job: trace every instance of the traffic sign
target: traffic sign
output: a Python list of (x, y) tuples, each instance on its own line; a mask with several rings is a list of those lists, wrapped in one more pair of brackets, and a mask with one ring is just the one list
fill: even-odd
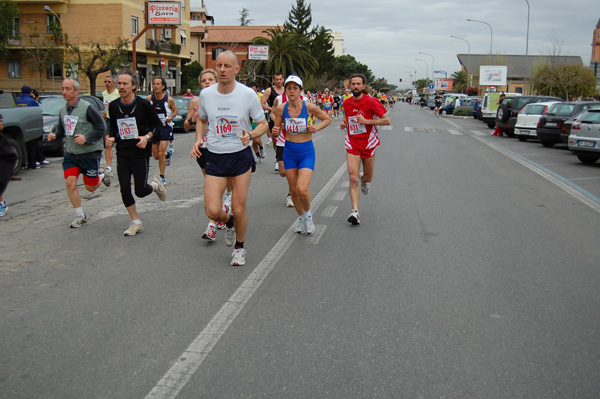
[(163, 69), (166, 67), (166, 62), (164, 57), (161, 57), (159, 63), (160, 68)]
[(435, 84), (429, 84), (429, 89), (432, 90), (433, 90), (435, 86), (433, 85)]

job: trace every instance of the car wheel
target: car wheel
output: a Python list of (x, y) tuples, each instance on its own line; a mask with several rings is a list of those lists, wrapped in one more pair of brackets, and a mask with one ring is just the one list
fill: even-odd
[(576, 154), (577, 157), (580, 161), (581, 162), (585, 164), (594, 164), (599, 158), (600, 160), (600, 155), (588, 154), (583, 154), (580, 153)]
[(522, 142), (526, 142), (528, 138), (524, 136), (517, 136), (517, 139)]
[(20, 168), (24, 161), (24, 155), (21, 148), (20, 144), (14, 139), (12, 138), (8, 138), (8, 141), (11, 146), (16, 153), (17, 154), (17, 158), (13, 165), (11, 165), (11, 174), (14, 175), (18, 174), (20, 170)]
[(436, 108), (434, 107), (430, 107), (429, 106), (430, 110), (434, 110)]
[(501, 104), (498, 109), (497, 114), (497, 118), (501, 120), (502, 122), (506, 122), (509, 118), (510, 116), (510, 112), (505, 104)]
[(443, 109), (439, 112), (443, 115), (447, 115), (448, 113), (449, 112), (445, 109)]
[(489, 128), (495, 128), (496, 124), (495, 121), (491, 121), (493, 122), (487, 122), (488, 129)]
[(553, 142), (548, 141), (544, 140), (541, 140), (540, 138), (540, 143), (545, 147), (549, 147), (547, 148), (553, 147), (555, 143)]
[(514, 129), (506, 129), (508, 130), (503, 130), (503, 133), (507, 135), (507, 137), (512, 138), (516, 137), (515, 136)]

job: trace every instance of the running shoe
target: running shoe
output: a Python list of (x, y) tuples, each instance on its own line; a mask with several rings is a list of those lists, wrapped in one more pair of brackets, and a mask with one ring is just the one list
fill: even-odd
[(298, 217), (298, 223), (295, 232), (300, 234), (305, 233), (306, 228), (305, 223), (305, 219), (303, 215)]
[(234, 266), (241, 266), (245, 265), (246, 261), (245, 260), (246, 250), (243, 248), (237, 248), (233, 251), (232, 256), (231, 265)]
[(274, 167), (274, 171), (278, 172), (279, 170), (279, 168), (278, 161), (275, 161)]
[(216, 230), (214, 225), (210, 224), (209, 224), (206, 230), (202, 236), (202, 238), (206, 240), (213, 241), (215, 240)]
[(265, 159), (265, 154), (264, 147), (260, 147), (259, 151), (260, 155), (261, 160), (262, 159)]
[(261, 163), (262, 159), (260, 155), (260, 153), (255, 153), (256, 157), (256, 161), (257, 163)]
[[(230, 208), (231, 206), (232, 196), (231, 192), (227, 193), (227, 191), (224, 196), (223, 202), (224, 206), (228, 206)], [(230, 211), (227, 212), (230, 214), (232, 214), (228, 212)], [(225, 208), (222, 209), (225, 210)]]
[(40, 164), (46, 165), (50, 164), (50, 162), (46, 160), (44, 160), (40, 162), (42, 163)]
[(144, 231), (143, 226), (141, 222), (137, 224), (132, 221), (130, 225), (127, 230), (124, 231), (124, 236), (133, 236)]
[(232, 246), (235, 242), (236, 237), (235, 232), (235, 227), (231, 227), (233, 228), (226, 228), (225, 231), (225, 242), (226, 246)]
[(167, 194), (163, 184), (158, 176), (155, 176), (152, 181), (157, 184), (157, 187), (155, 191), (158, 197), (163, 202), (166, 198), (166, 194)]
[(102, 182), (106, 187), (109, 187), (111, 184), (111, 172), (102, 167), (100, 168), (99, 169), (99, 175), (101, 176)]
[(223, 211), (225, 211), (228, 215), (232, 215), (233, 214), (231, 208), (230, 204), (224, 203), (222, 207)]
[(287, 194), (286, 201), (286, 206), (289, 207), (294, 207), (294, 204), (292, 198), (290, 194)]
[(5, 216), (7, 211), (7, 206), (5, 202), (4, 204), (0, 204), (0, 217), (1, 217)]
[(360, 173), (361, 189), (362, 193), (366, 196), (369, 192), (370, 188), (370, 182), (365, 182), (361, 179), (363, 179), (363, 175), (364, 174)]
[(310, 234), (314, 233), (315, 229), (315, 226), (313, 220), (312, 215), (306, 215), (304, 222), (305, 224), (305, 232), (306, 234)]
[(35, 162), (35, 169), (37, 169), (41, 168), (41, 164), (39, 162)]
[(222, 222), (217, 222), (216, 226), (218, 230), (222, 230), (226, 228), (226, 224)]
[(348, 218), (348, 222), (349, 222), (354, 225), (356, 225), (360, 224), (359, 216), (359, 212), (356, 210), (352, 210), (352, 211)]
[(163, 186), (167, 185), (167, 182), (165, 178), (163, 177), (159, 177), (160, 180)]
[(87, 224), (87, 219), (85, 215), (83, 217), (79, 217), (74, 220), (70, 225), (70, 228), (78, 228), (83, 226)]

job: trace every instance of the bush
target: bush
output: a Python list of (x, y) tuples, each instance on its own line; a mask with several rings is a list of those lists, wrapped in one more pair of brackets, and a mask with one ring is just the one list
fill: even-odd
[(453, 114), (456, 116), (473, 116), (473, 107), (467, 106), (461, 106), (456, 108), (455, 107)]

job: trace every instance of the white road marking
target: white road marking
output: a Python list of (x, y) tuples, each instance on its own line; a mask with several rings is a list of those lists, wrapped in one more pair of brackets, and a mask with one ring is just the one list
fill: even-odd
[(339, 191), (335, 193), (332, 198), (337, 201), (343, 201), (345, 198), (347, 192), (345, 191)]
[(342, 187), (349, 188), (349, 182), (350, 181), (346, 180), (344, 181), (339, 185)]
[(540, 165), (521, 157), (521, 155), (515, 153), (497, 144), (486, 139), (481, 139), (477, 137), (473, 137), (476, 139), (517, 162), (523, 166), (531, 170), (554, 184), (572, 196), (599, 213), (600, 213), (600, 200), (592, 194), (579, 187), (560, 176), (548, 170), (546, 170)]
[(389, 125), (383, 125), (385, 126), (380, 126), (381, 130), (393, 130), (393, 126)]
[(319, 241), (323, 235), (327, 226), (328, 225), (323, 225), (317, 224), (315, 227), (315, 232), (307, 237), (306, 239), (306, 243), (309, 244), (313, 244), (315, 245), (319, 243)]
[[(174, 399), (195, 373), (234, 320), (287, 250), (299, 235), (295, 233), (295, 220), (287, 231), (223, 306), (211, 320), (204, 329), (181, 355), (177, 357), (173, 365), (148, 394), (145, 399)], [(311, 207), (314, 213), (323, 201), (327, 197), (346, 170), (345, 162), (332, 177), (311, 203)]]
[[(163, 202), (159, 201), (135, 203), (139, 213), (149, 212), (163, 210), (167, 208), (171, 209), (176, 208), (188, 208), (196, 206), (198, 204), (203, 202), (204, 198), (203, 195), (199, 197), (188, 199), (167, 201)], [(101, 219), (103, 219), (121, 215), (127, 215), (126, 209), (121, 203), (121, 205), (102, 210), (92, 217), (90, 221), (92, 223)]]
[(414, 131), (413, 127), (406, 127), (403, 129), (407, 132), (412, 132)]
[(489, 134), (489, 133), (487, 134), (480, 131), (472, 131), (470, 132), (477, 136), (488, 136)]
[(336, 206), (328, 205), (321, 214), (322, 217), (333, 217), (338, 207)]
[(453, 135), (462, 135), (464, 134), (456, 130), (447, 130)]

